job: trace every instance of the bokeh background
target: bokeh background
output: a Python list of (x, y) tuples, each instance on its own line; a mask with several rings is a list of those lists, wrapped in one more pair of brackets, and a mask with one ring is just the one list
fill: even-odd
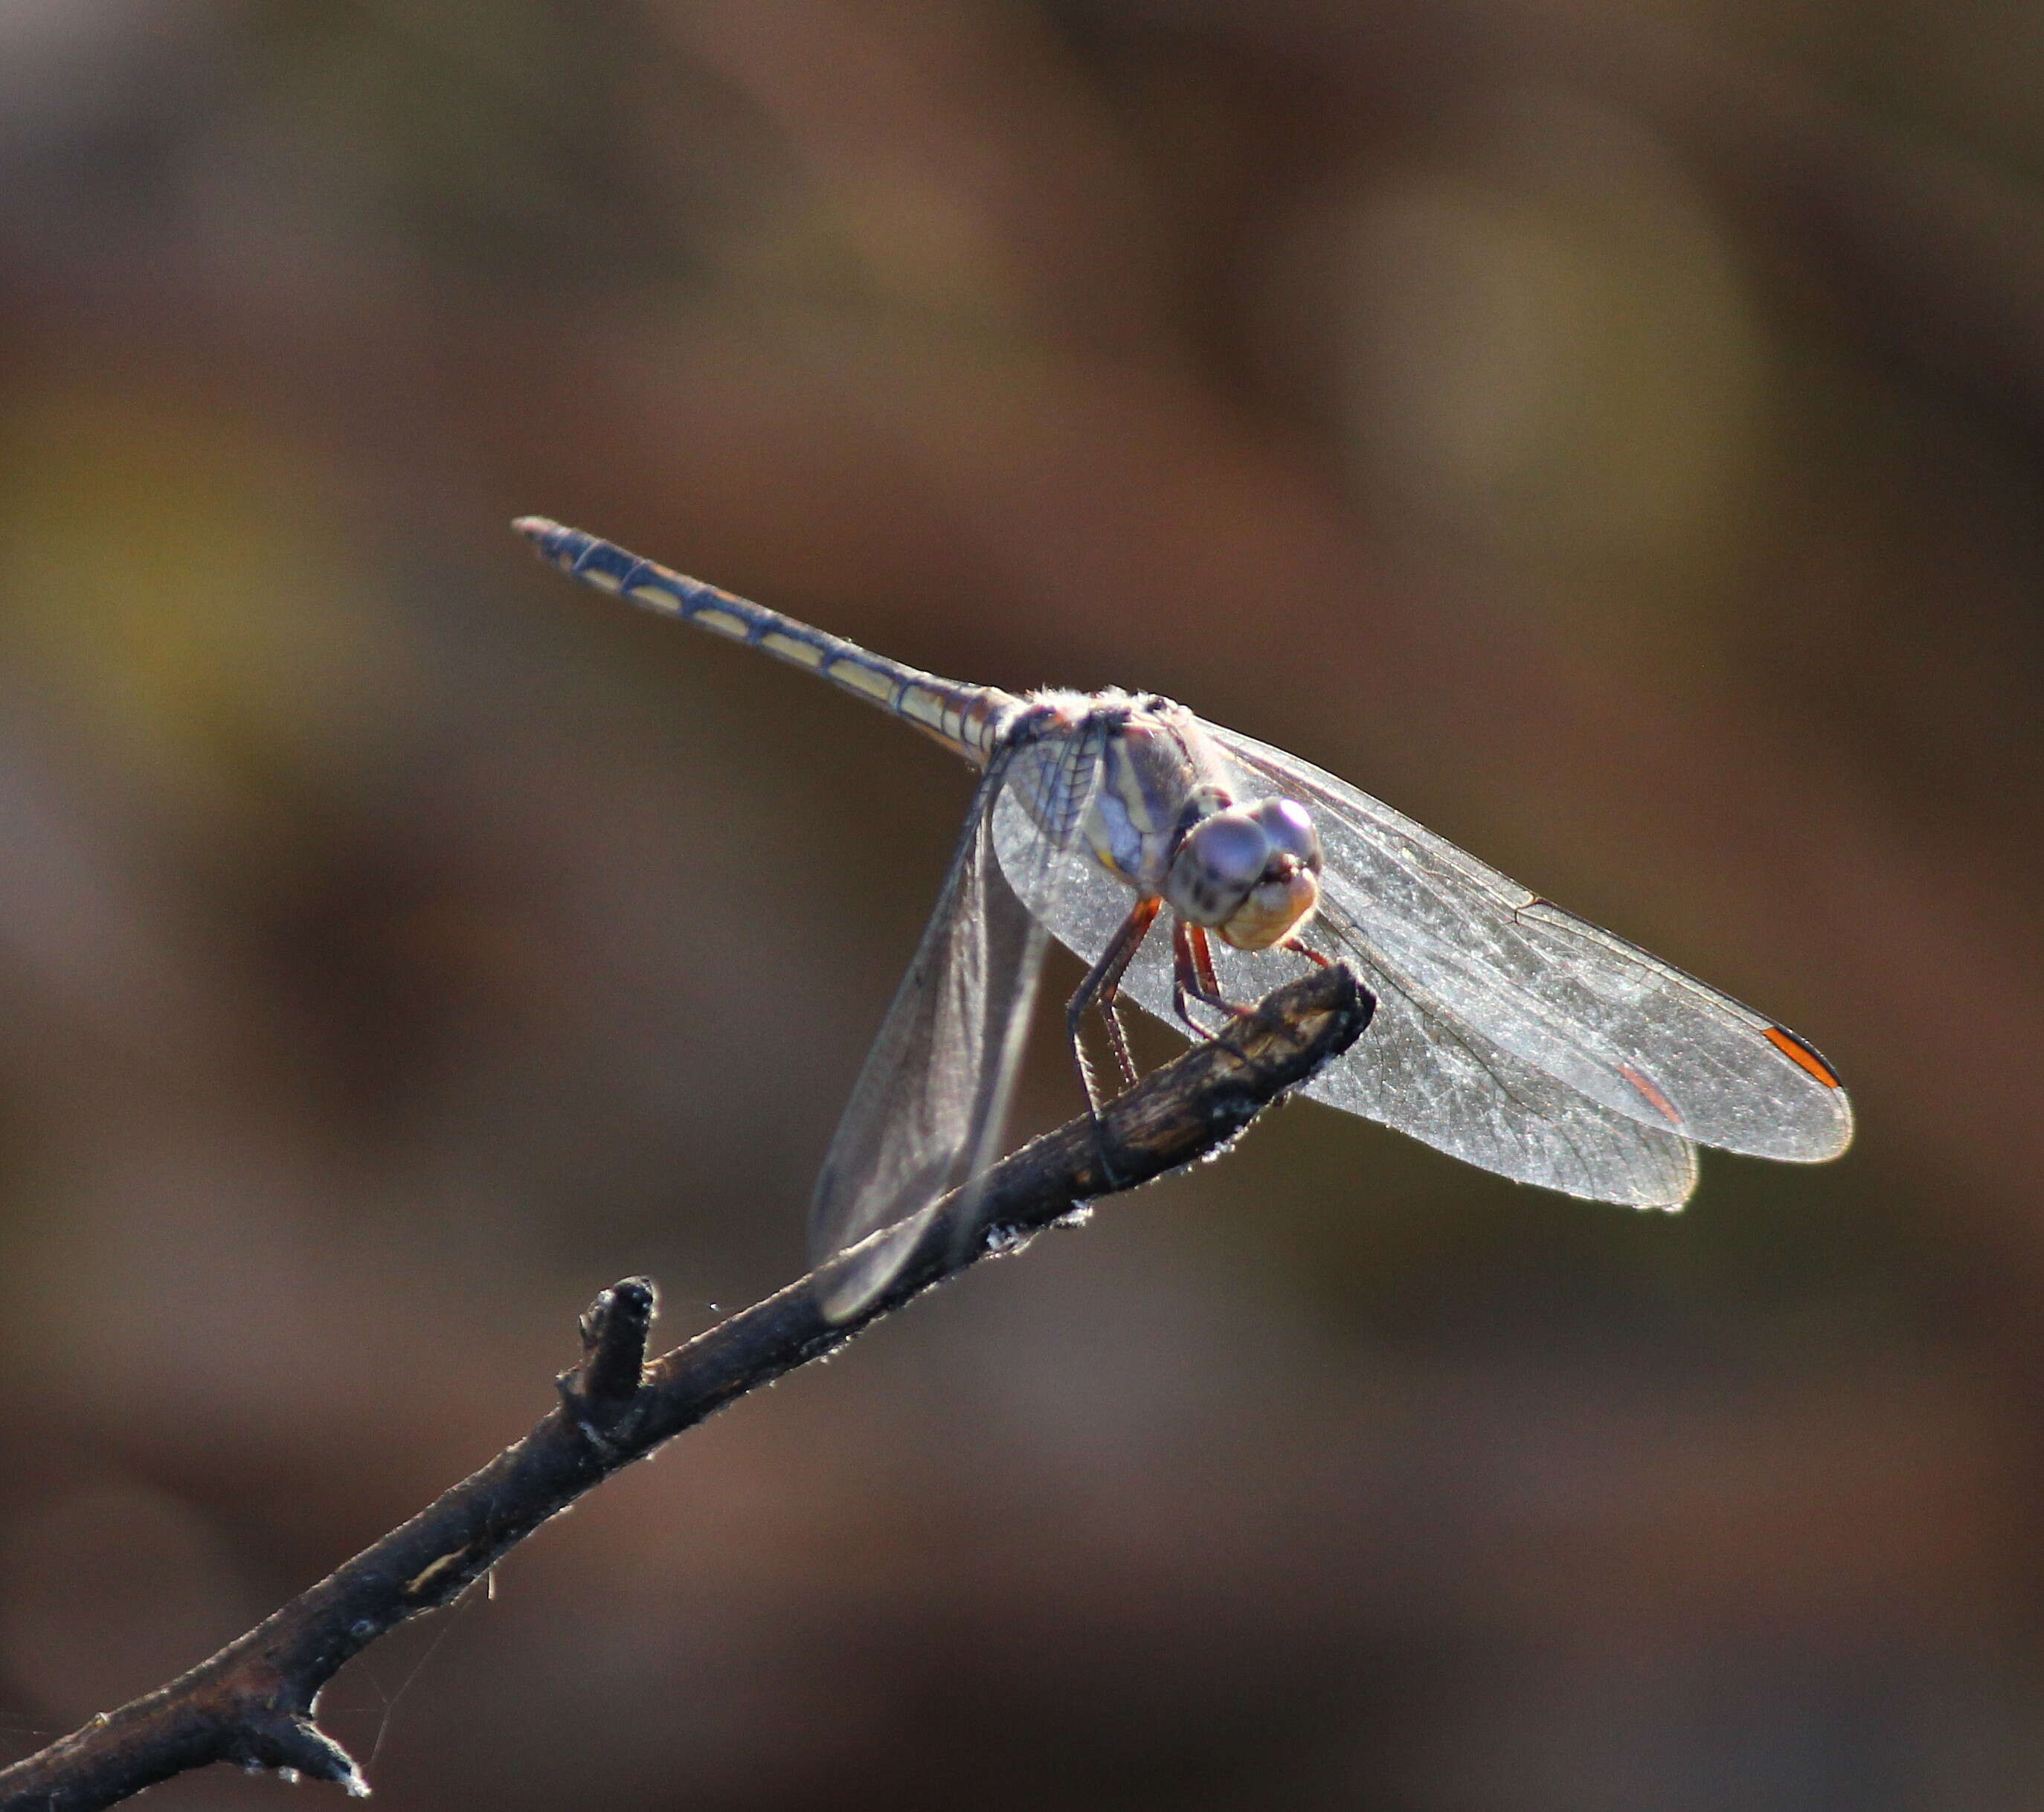
[[(2044, 969), (2037, 894), (2044, 662), (2044, 14), (2012, 0), (6, 0), (0, 31), (0, 1736), (17, 1755), (194, 1660), (477, 1465), (545, 1411), (583, 1303), (617, 1276), (652, 1273), (676, 1340), (797, 1273), (809, 1182), (946, 862), (970, 777), (921, 739), (797, 674), (571, 588), (505, 532), (514, 513), (555, 514), (920, 665), (1009, 685), (1135, 684), (1303, 753), (1808, 1034), (1854, 1085), (1860, 1142), (1824, 1170), (1713, 1157), (1687, 1214), (1639, 1216), (1512, 1187), (1312, 1105), (1276, 1113), (1236, 1153), (977, 1276), (680, 1442), (521, 1548), (484, 1595), (372, 1650), (325, 1702), (388, 1807), (1374, 1807), (1423, 1812), (2031, 1807), (2044, 1802)], [(167, 1808), (272, 1806), (282, 1789), (217, 1770), (159, 1791)], [(1025, 1122), (1077, 1106), (1054, 1039), (1032, 1069)]]

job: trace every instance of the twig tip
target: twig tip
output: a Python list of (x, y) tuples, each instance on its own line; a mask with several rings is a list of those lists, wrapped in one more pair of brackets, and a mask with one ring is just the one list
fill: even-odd
[(651, 1278), (633, 1276), (601, 1292), (579, 1320), (584, 1357), (582, 1364), (558, 1380), (564, 1405), (586, 1435), (601, 1447), (607, 1447), (626, 1424), (640, 1396), (651, 1329), (657, 1303), (657, 1290)]
[(250, 1723), (232, 1757), (247, 1766), (272, 1769), (288, 1779), (308, 1777), (340, 1785), (351, 1798), (367, 1798), (371, 1790), (350, 1753), (306, 1718), (276, 1715)]

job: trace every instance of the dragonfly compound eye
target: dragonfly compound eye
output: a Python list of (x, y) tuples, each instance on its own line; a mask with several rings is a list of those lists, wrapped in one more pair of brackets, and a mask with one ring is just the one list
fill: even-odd
[(1323, 853), (1316, 828), (1304, 808), (1286, 798), (1266, 798), (1250, 808), (1250, 815), (1264, 830), (1274, 850), (1294, 855), (1304, 867), (1317, 875), (1323, 867)]
[(1274, 852), (1269, 832), (1247, 812), (1233, 808), (1213, 813), (1193, 826), (1181, 839), (1166, 877), (1164, 894), (1173, 908), (1188, 921), (1211, 927), (1224, 924), (1262, 877)]

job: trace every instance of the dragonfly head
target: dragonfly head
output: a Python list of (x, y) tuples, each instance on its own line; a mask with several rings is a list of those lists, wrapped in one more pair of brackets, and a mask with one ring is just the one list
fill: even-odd
[(1306, 919), (1317, 905), (1322, 855), (1318, 835), (1305, 809), (1289, 800), (1270, 798), (1213, 812), (1195, 823), (1181, 839), (1164, 879), (1164, 897), (1181, 918), (1215, 931), (1225, 943), (1243, 950), (1264, 950), (1281, 941)]

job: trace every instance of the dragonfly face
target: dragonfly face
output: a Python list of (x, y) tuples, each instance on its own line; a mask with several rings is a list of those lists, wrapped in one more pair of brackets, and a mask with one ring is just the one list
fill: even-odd
[(1317, 834), (1304, 808), (1289, 800), (1271, 797), (1244, 806), (1228, 805), (1197, 821), (1183, 835), (1164, 881), (1162, 897), (1181, 919), (1214, 930), (1230, 946), (1245, 950), (1268, 950), (1301, 927), (1316, 905), (1323, 858)]

